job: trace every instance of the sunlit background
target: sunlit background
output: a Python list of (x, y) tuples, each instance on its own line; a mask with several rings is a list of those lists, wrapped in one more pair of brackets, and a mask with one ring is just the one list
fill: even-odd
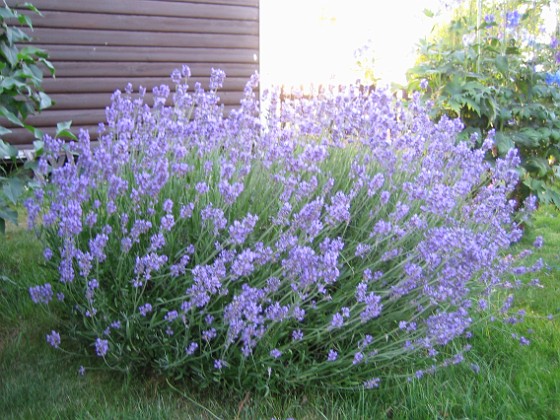
[(261, 0), (261, 31), (260, 35), (261, 73), (263, 84), (305, 85), (311, 83), (316, 84), (336, 84), (353, 82), (361, 76), (356, 64), (355, 51), (367, 44), (369, 48), (363, 55), (374, 57), (375, 78), (381, 78), (381, 83), (404, 83), (406, 70), (414, 61), (414, 47), (419, 39), (429, 34), (434, 22), (423, 14), (423, 9), (436, 7), (439, 0), (397, 0), (389, 1), (365, 0)]
[[(379, 79), (379, 84), (388, 85), (393, 83), (404, 84), (406, 70), (413, 65), (415, 58), (415, 47), (420, 39), (428, 36), (434, 24), (449, 17), (441, 7), (444, 2), (439, 0), (261, 0), (260, 67), (262, 86), (279, 85), (291, 86), (352, 83), (363, 76), (356, 64), (355, 51), (366, 45), (370, 48), (362, 49), (365, 58), (373, 58), (374, 77)], [(422, 12), (426, 9), (441, 11), (438, 18), (429, 18)]]

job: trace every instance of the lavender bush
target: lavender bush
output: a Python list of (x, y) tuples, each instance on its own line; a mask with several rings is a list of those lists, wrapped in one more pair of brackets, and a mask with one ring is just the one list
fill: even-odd
[(154, 90), (154, 106), (145, 105), (143, 89), (135, 97), (130, 87), (114, 94), (105, 124), (100, 125), (99, 147), (92, 147), (85, 131), (68, 147), (66, 164), (58, 164), (64, 143), (47, 137), (40, 165), (45, 185), (27, 205), (31, 223), (40, 216), (46, 258), (58, 280), (30, 288), (31, 299), (61, 313), (61, 326), (45, 335), (48, 343), (63, 351), (82, 348), (109, 368), (125, 372), (154, 371), (174, 379), (186, 378), (202, 386), (216, 384), (271, 393), (302, 386), (344, 389), (377, 388), (384, 377), (418, 377), (462, 360), (471, 325), (501, 304), (499, 289), (521, 286), (515, 276), (538, 267), (521, 267), (518, 256), (507, 255), (507, 248), (522, 236), (520, 224), (535, 204), (516, 214), (508, 197), (519, 178), (514, 168), (520, 161), (514, 150), (491, 167), (484, 159), (485, 149), (471, 150), (471, 144), (455, 142), (461, 123), (444, 118), (433, 124), (417, 97), (405, 110), (384, 91), (363, 92), (353, 86), (342, 92), (324, 92), (313, 99), (297, 99), (280, 105), (274, 92), (267, 97), (268, 108), (261, 118), (253, 90), (258, 80), (249, 81), (240, 107), (225, 118), (216, 92), (226, 75), (214, 70), (206, 93), (198, 83), (191, 94), (188, 90), (188, 69), (173, 72), (174, 94), (165, 85)]

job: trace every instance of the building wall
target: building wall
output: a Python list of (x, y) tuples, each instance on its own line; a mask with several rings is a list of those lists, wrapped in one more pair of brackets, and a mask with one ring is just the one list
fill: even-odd
[[(88, 128), (93, 135), (98, 123), (105, 120), (104, 110), (110, 101), (111, 94), (117, 89), (123, 89), (129, 81), (136, 91), (140, 85), (149, 89), (162, 83), (171, 84), (169, 76), (172, 70), (186, 64), (192, 69), (191, 85), (198, 80), (206, 86), (211, 67), (225, 70), (227, 78), (220, 95), (225, 106), (229, 108), (239, 103), (245, 83), (258, 68), (259, 40), (259, 0), (33, 0), (33, 4), (43, 13), (44, 17), (32, 15), (34, 44), (46, 50), (56, 70), (56, 77), (51, 79), (45, 71), (44, 89), (57, 104), (26, 121), (46, 132), (53, 132), (57, 122), (72, 120), (74, 131), (81, 127)], [(17, 128), (6, 139), (19, 146), (32, 142), (32, 137), (26, 130)]]

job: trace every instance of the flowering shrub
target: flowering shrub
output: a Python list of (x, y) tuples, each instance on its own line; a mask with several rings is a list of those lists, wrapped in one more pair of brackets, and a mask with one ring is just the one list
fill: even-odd
[[(484, 159), (484, 150), (472, 150), (470, 143), (456, 143), (460, 122), (444, 118), (434, 125), (418, 98), (404, 110), (382, 91), (362, 92), (353, 86), (340, 93), (280, 104), (275, 93), (268, 97), (269, 108), (262, 119), (253, 92), (257, 79), (249, 81), (240, 108), (224, 118), (216, 91), (221, 85), (225, 74), (214, 70), (207, 93), (197, 83), (192, 94), (188, 90), (188, 68), (173, 73), (175, 92), (164, 86), (154, 89), (154, 106), (144, 103), (144, 89), (135, 97), (130, 90), (114, 93), (105, 124), (100, 125), (99, 147), (92, 148), (85, 130), (69, 148), (80, 157), (57, 166), (62, 141), (46, 138), (46, 152), (39, 165), (47, 182), (27, 204), (31, 221), (41, 214), (45, 256), (59, 280), (29, 289), (35, 303), (54, 307), (62, 315), (62, 324), (46, 336), (49, 344), (64, 351), (81, 346), (113, 370), (128, 372), (141, 370), (156, 371), (173, 379), (186, 378), (202, 386), (217, 383), (239, 389), (253, 389), (262, 392), (317, 386), (337, 389), (376, 388), (387, 375), (422, 375), (461, 360), (469, 345), (450, 351), (457, 338), (468, 336), (471, 325), (499, 302), (497, 288), (520, 286), (513, 276), (539, 267), (519, 267), (518, 258), (503, 252), (523, 234), (515, 217), (527, 217), (527, 212), (514, 213), (514, 202), (507, 200), (519, 177), (514, 169), (519, 159), (514, 149), (492, 167)], [(173, 106), (165, 106), (170, 94)]]

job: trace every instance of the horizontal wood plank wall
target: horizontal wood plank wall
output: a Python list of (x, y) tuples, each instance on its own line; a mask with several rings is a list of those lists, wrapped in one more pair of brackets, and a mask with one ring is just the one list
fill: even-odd
[[(219, 68), (225, 71), (227, 76), (224, 86), (218, 94), (227, 111), (239, 104), (245, 84), (253, 73), (258, 70), (259, 38), (259, 0), (33, 0), (33, 4), (43, 13), (44, 17), (30, 14), (33, 20), (33, 44), (46, 50), (56, 69), (56, 78), (51, 78), (45, 70), (44, 88), (55, 102), (54, 106), (31, 118), (27, 122), (48, 133), (53, 133), (58, 122), (72, 120), (73, 131), (83, 128), (89, 129), (91, 137), (95, 139), (97, 124), (105, 120), (105, 107), (109, 105), (111, 94), (117, 89), (123, 89), (130, 81), (136, 92), (141, 85), (149, 90), (162, 84), (171, 84), (170, 73), (184, 64), (189, 65), (192, 75), (189, 85), (200, 81), (206, 88), (211, 68)], [(19, 147), (27, 146), (33, 139), (26, 129), (13, 128), (13, 132), (5, 138)], [(7, 3), (12, 6), (20, 2), (11, 0)]]

